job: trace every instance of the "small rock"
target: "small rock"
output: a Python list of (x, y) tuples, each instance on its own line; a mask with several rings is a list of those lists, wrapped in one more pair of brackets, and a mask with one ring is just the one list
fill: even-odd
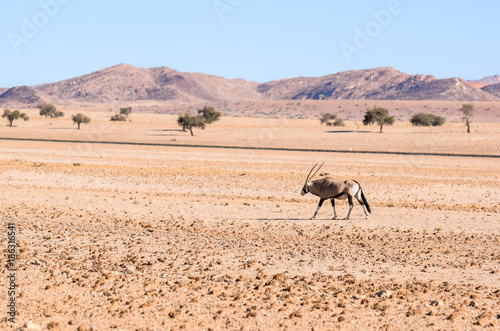
[(493, 316), (493, 314), (491, 311), (487, 311), (478, 316), (476, 324), (480, 326), (485, 326), (489, 323)]
[(273, 280), (277, 280), (279, 282), (284, 282), (287, 278), (285, 274), (281, 273), (277, 274), (273, 276)]
[(451, 321), (455, 321), (459, 319), (460, 315), (461, 314), (457, 311), (454, 312), (446, 318)]
[(42, 327), (33, 323), (34, 322), (29, 321), (29, 322), (16, 330), (21, 331), (41, 331), (42, 329)]
[(441, 301), (433, 300), (435, 301), (431, 301), (430, 304), (432, 306), (438, 307), (439, 306), (443, 306), (444, 302), (443, 304), (443, 301)]
[(380, 297), (389, 297), (392, 293), (391, 291), (387, 290), (384, 290), (380, 291), (376, 293), (375, 292), (375, 296)]

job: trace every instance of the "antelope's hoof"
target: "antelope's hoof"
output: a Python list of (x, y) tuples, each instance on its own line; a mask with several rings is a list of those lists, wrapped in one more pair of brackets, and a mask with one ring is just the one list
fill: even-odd
[(347, 217), (342, 220), (349, 220), (349, 218)]
[(369, 219), (369, 216), (366, 216), (366, 219)]
[(332, 220), (337, 220), (337, 217), (333, 217)]

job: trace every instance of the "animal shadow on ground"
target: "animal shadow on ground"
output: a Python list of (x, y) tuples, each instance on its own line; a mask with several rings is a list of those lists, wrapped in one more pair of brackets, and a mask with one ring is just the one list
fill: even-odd
[(176, 137), (180, 135), (174, 134), (148, 134), (150, 135), (146, 135), (144, 136), (153, 137), (155, 136), (160, 137), (167, 137), (172, 136)]
[(348, 220), (346, 220), (342, 218), (338, 218), (334, 220), (330, 217), (320, 218), (316, 218), (312, 220), (309, 216), (305, 218), (258, 218), (253, 220), (260, 221), (345, 221), (362, 220), (366, 220), (362, 218), (358, 219), (352, 217)]
[(260, 221), (293, 221), (308, 220), (308, 218), (258, 218), (253, 220)]
[(365, 131), (349, 130), (341, 130), (339, 131), (324, 131), (327, 133), (370, 133), (373, 131)]
[(179, 134), (161, 134), (161, 132), (175, 132), (180, 133), (185, 132), (181, 129), (166, 129), (162, 130), (150, 130), (146, 132), (158, 132), (155, 134), (148, 134), (145, 136), (159, 136), (163, 137), (174, 136), (179, 136)]

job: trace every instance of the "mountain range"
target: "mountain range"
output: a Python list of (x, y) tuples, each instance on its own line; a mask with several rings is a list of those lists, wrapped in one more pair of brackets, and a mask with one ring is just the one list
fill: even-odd
[(125, 64), (115, 66), (77, 77), (58, 82), (32, 86), (24, 86), (9, 88), (0, 88), (0, 104), (36, 104), (43, 101), (56, 103), (83, 102), (104, 104), (114, 102), (151, 100), (178, 103), (196, 103), (208, 101), (271, 100), (300, 100), (304, 99), (347, 100), (433, 100), (466, 101), (500, 101), (500, 76), (488, 77), (480, 81), (466, 81), (460, 78), (439, 79), (430, 75), (412, 75), (404, 73), (394, 68), (386, 67), (371, 69), (347, 71), (320, 77), (302, 77), (276, 80), (262, 84), (242, 79), (227, 79), (219, 76), (196, 73), (180, 72), (167, 67), (140, 68)]
[(496, 84), (500, 83), (500, 75), (493, 75), (495, 76), (491, 76), (485, 77), (479, 80), (473, 80), (470, 82), (473, 82), (483, 84), (485, 85)]

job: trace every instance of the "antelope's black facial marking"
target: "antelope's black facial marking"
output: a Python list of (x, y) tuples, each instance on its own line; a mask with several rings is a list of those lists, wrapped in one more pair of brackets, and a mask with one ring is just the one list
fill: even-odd
[(303, 196), (307, 194), (308, 193), (309, 193), (308, 183), (306, 183), (303, 188), (301, 192), (302, 197)]

